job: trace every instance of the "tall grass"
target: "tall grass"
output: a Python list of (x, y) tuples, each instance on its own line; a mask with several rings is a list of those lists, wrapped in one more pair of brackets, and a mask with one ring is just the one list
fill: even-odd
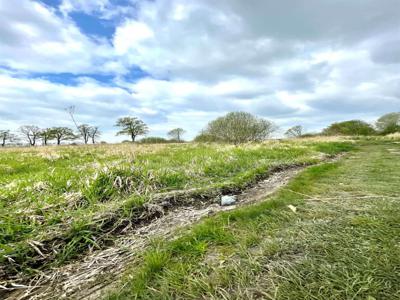
[(117, 224), (119, 218), (135, 218), (135, 211), (151, 198), (155, 193), (192, 188), (210, 189), (245, 185), (275, 166), (319, 162), (324, 155), (330, 155), (349, 150), (352, 146), (349, 142), (297, 141), (278, 141), (259, 144), (247, 144), (243, 146), (187, 144), (155, 145), (112, 145), (68, 147), (51, 147), (20, 149), (7, 149), (0, 152), (0, 263), (9, 265), (17, 271), (29, 270), (30, 266), (37, 268), (37, 259), (31, 257), (38, 252), (31, 246), (31, 242), (64, 241), (57, 243), (53, 252), (46, 253), (40, 264), (47, 264), (47, 260), (57, 263), (62, 263), (89, 248), (102, 246), (96, 242), (96, 236), (102, 232), (105, 223), (114, 222), (110, 226)]
[[(400, 259), (399, 244), (400, 229), (398, 222), (400, 216), (398, 179), (400, 174), (399, 144), (386, 144), (364, 144), (359, 150), (343, 161), (315, 166), (304, 171), (287, 186), (264, 202), (257, 205), (218, 214), (185, 231), (179, 238), (172, 240), (161, 240), (142, 253), (128, 271), (118, 288), (108, 296), (108, 300), (127, 299), (370, 299), (400, 299)], [(294, 213), (287, 205), (294, 205), (298, 209)], [(334, 150), (319, 146), (329, 153)], [(336, 144), (332, 149), (343, 148)]]

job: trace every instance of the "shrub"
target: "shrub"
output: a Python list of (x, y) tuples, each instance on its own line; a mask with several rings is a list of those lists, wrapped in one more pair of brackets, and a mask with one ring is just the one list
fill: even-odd
[(219, 141), (217, 137), (214, 136), (204, 132), (202, 132), (194, 138), (194, 142), (204, 143), (208, 143), (217, 142)]
[(376, 126), (378, 130), (381, 134), (389, 134), (397, 132), (400, 132), (400, 112), (392, 112), (394, 113), (389, 113), (382, 116), (377, 120), (376, 125)]
[(297, 125), (290, 128), (285, 132), (285, 136), (289, 138), (297, 138), (302, 136), (303, 134), (303, 127), (301, 125)]
[(357, 136), (361, 135), (364, 136), (377, 134), (374, 128), (369, 124), (363, 121), (359, 120), (349, 120), (351, 121), (347, 121), (336, 123), (331, 124), (330, 126), (323, 130), (323, 134), (332, 136), (333, 135)]
[(231, 112), (224, 116), (210, 122), (202, 133), (202, 137), (197, 139), (204, 139), (204, 138), (212, 140), (226, 142), (236, 144), (247, 142), (263, 141), (270, 136), (270, 134), (276, 130), (276, 126), (272, 122), (255, 116), (246, 112)]
[(138, 142), (145, 144), (154, 144), (163, 143), (167, 143), (171, 142), (164, 138), (160, 137), (145, 137), (147, 138), (143, 138)]

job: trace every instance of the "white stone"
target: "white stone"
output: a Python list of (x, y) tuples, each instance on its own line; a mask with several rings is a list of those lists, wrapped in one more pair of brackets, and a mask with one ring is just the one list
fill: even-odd
[(224, 206), (232, 205), (236, 203), (236, 197), (235, 195), (231, 196), (230, 195), (226, 195), (221, 197), (221, 205)]
[(292, 205), (288, 205), (287, 207), (292, 211), (295, 213), (296, 213), (297, 209), (296, 207)]

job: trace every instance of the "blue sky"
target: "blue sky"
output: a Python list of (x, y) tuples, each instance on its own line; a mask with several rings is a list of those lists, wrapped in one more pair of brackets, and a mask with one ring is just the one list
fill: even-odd
[(17, 130), (20, 125), (35, 124), (42, 127), (55, 126), (73, 126), (63, 108), (75, 105), (78, 122), (101, 126), (104, 141), (118, 141), (124, 138), (115, 137), (115, 120), (119, 117), (129, 115), (141, 118), (150, 125), (150, 135), (165, 136), (167, 131), (175, 127), (186, 128), (188, 138), (195, 136), (210, 120), (230, 111), (244, 110), (274, 121), (283, 130), (294, 125), (302, 125), (309, 131), (318, 131), (334, 121), (361, 119), (371, 122), (386, 112), (400, 111), (400, 13), (398, 0), (333, 1), (305, 0), (260, 1), (256, 0), (43, 0), (0, 0), (0, 115), (0, 129)]

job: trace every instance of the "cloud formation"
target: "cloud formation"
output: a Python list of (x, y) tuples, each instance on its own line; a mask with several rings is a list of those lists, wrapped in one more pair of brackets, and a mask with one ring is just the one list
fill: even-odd
[[(304, 0), (292, 1), (190, 0), (105, 0), (97, 1), (63, 0), (60, 5), (47, 1), (21, 0), (18, 9), (9, 1), (0, 0), (0, 71), (1, 77), (0, 108), (5, 119), (1, 120), (0, 126), (15, 126), (22, 123), (36, 123), (43, 126), (54, 121), (53, 113), (63, 120), (65, 105), (76, 105), (83, 122), (101, 125), (111, 141), (114, 119), (124, 115), (136, 115), (148, 122), (153, 134), (162, 135), (171, 128), (177, 126), (186, 128), (190, 138), (213, 118), (229, 111), (244, 110), (273, 120), (283, 127), (300, 124), (311, 131), (320, 129), (333, 121), (362, 118), (370, 122), (385, 112), (400, 110), (400, 39), (400, 13), (397, 0), (334, 1)], [(112, 20), (113, 32), (111, 36), (102, 35), (100, 28), (96, 36), (85, 34), (75, 16), (78, 11), (90, 20)], [(54, 81), (49, 74), (72, 74), (73, 81)], [(24, 113), (16, 113), (16, 107), (24, 107)], [(98, 74), (106, 75), (108, 80), (99, 80)], [(142, 70), (138, 77), (133, 70)]]

